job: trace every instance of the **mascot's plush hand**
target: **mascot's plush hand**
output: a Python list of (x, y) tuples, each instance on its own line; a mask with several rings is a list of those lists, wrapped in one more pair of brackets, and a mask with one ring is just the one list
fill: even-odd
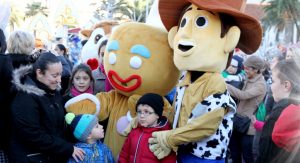
[(152, 138), (149, 139), (150, 149), (158, 159), (162, 159), (170, 154), (171, 150), (171, 146), (168, 142), (169, 136), (170, 138), (171, 132), (169, 131), (159, 131), (161, 132), (156, 132), (152, 133)]
[(91, 94), (87, 93), (84, 93), (82, 94), (72, 98), (66, 102), (65, 106), (66, 112), (71, 113), (69, 112), (76, 114), (74, 115), (85, 114), (91, 114), (98, 115), (98, 114), (100, 110), (100, 102), (97, 98), (97, 97)]
[[(126, 136), (130, 133), (132, 129), (137, 127), (138, 123), (138, 121), (136, 117), (136, 104), (138, 100), (141, 96), (142, 95), (133, 94), (135, 95), (130, 96), (128, 100), (128, 105), (129, 111), (126, 116), (121, 117), (118, 121), (117, 124), (117, 129), (118, 133), (124, 136)], [(136, 118), (131, 118), (134, 117)]]
[(136, 116), (134, 119), (133, 117), (129, 124), (121, 134), (124, 136), (128, 136), (129, 132), (130, 133), (132, 129), (136, 128), (138, 124), (138, 119)]

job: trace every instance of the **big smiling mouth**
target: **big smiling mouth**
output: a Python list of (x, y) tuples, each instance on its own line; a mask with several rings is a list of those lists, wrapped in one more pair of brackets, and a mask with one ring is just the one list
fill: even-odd
[(181, 40), (178, 42), (178, 49), (182, 51), (182, 52), (186, 52), (190, 50), (194, 47), (194, 42), (193, 41)]
[[(126, 92), (130, 92), (136, 90), (141, 84), (142, 79), (141, 78), (139, 75), (132, 75), (125, 79), (122, 79), (115, 71), (111, 70), (108, 72), (108, 76), (109, 80), (114, 87), (122, 91)], [(130, 84), (128, 83), (132, 81), (134, 80), (135, 80), (134, 84)]]
[(188, 51), (194, 47), (192, 46), (180, 45), (179, 43), (178, 48), (178, 49), (184, 52)]

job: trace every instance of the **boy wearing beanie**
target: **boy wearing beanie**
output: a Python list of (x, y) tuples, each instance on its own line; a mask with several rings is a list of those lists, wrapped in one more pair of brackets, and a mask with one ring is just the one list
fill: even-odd
[(161, 160), (157, 159), (157, 157), (150, 151), (149, 146), (148, 140), (151, 136), (153, 132), (166, 130), (170, 130), (171, 126), (166, 117), (162, 116), (164, 103), (163, 99), (160, 95), (152, 93), (147, 93), (140, 98), (137, 102), (136, 107), (138, 124), (137, 128), (132, 129), (127, 138), (122, 148), (119, 158), (118, 163), (137, 162), (145, 162), (150, 163), (163, 162), (176, 163), (176, 155), (173, 151), (166, 157)]
[[(98, 119), (95, 115), (87, 114), (83, 114), (75, 116), (75, 114), (73, 113), (68, 113), (65, 117), (67, 124), (69, 124), (73, 130), (73, 134), (75, 138), (79, 140), (79, 142), (75, 144), (75, 146), (84, 150), (85, 151), (85, 155), (84, 159), (81, 163), (112, 163), (114, 162), (112, 154), (109, 148), (105, 145), (101, 143), (100, 139), (104, 137), (104, 132), (103, 127), (99, 124), (98, 123)], [(72, 158), (68, 159), (68, 163), (75, 163), (76, 161)]]

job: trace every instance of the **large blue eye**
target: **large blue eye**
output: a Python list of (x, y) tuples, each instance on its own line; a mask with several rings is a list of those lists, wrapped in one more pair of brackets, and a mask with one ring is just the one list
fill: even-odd
[(207, 26), (208, 25), (208, 21), (206, 17), (203, 16), (199, 16), (196, 20), (196, 24), (199, 28), (203, 28)]
[(183, 18), (180, 24), (181, 29), (182, 28), (186, 25), (186, 21), (187, 21), (185, 17), (184, 20)]

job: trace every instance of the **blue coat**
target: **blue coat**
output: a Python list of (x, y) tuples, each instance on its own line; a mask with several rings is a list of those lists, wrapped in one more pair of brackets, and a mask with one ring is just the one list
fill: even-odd
[[(75, 144), (75, 146), (84, 150), (85, 152), (84, 160), (79, 162), (84, 163), (114, 163), (113, 156), (110, 149), (104, 144), (99, 141), (95, 142), (97, 143), (91, 144), (83, 143), (79, 143)], [(67, 163), (76, 163), (76, 161), (72, 158), (70, 158)]]

